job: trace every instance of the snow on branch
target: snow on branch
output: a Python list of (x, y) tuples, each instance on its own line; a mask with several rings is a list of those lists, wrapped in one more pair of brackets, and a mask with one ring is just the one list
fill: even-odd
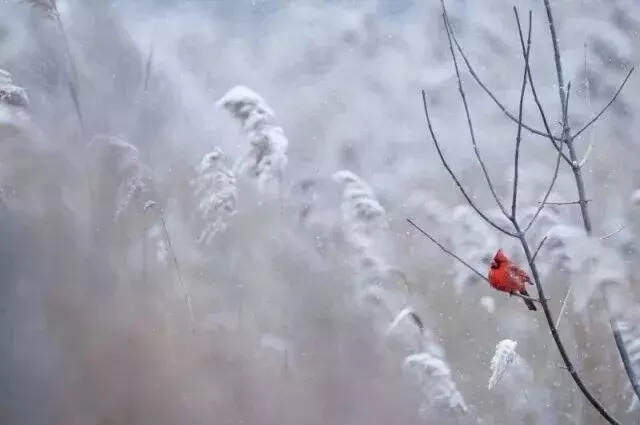
[(191, 182), (195, 195), (198, 199), (198, 205), (196, 211), (202, 224), (198, 241), (206, 245), (210, 244), (215, 236), (227, 228), (229, 218), (236, 213), (237, 187), (234, 173), (225, 164), (226, 157), (221, 149), (216, 147), (213, 151), (205, 154), (200, 163), (196, 168), (197, 176)]
[(226, 109), (235, 118), (241, 122), (242, 128), (251, 146), (250, 150), (239, 160), (235, 167), (238, 174), (245, 174), (257, 179), (259, 188), (264, 191), (271, 182), (280, 184), (283, 171), (287, 164), (287, 158), (288, 140), (282, 128), (273, 124), (275, 114), (262, 97), (249, 88), (242, 86), (236, 86), (231, 89), (217, 102), (217, 106)]

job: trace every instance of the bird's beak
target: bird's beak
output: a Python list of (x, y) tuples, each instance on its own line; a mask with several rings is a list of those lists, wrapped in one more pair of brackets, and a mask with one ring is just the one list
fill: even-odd
[(490, 267), (492, 268), (496, 268), (497, 266), (497, 264), (495, 260), (493, 258), (490, 263)]

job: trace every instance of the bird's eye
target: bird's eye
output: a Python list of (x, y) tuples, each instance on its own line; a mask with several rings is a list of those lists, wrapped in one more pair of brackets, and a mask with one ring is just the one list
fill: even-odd
[(498, 265), (496, 261), (494, 260), (492, 260), (490, 264), (490, 266), (493, 270), (494, 269), (498, 268)]

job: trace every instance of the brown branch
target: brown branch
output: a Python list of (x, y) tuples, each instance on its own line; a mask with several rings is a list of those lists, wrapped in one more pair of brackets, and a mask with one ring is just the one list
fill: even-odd
[[(558, 144), (555, 140), (562, 140), (554, 137), (550, 128), (549, 122), (544, 111), (544, 109), (537, 93), (536, 87), (533, 80), (530, 67), (527, 72), (530, 86), (532, 94), (545, 128), (547, 136), (553, 146), (563, 158), (567, 164), (571, 165), (572, 163), (571, 159), (562, 152), (562, 142)], [(518, 32), (521, 46), (521, 51), (524, 59), (526, 50), (522, 30), (518, 16), (516, 20), (518, 28)], [(517, 17), (517, 10), (516, 15)]]
[(421, 90), (423, 105), (429, 133), (442, 163), (445, 168), (464, 197), (469, 205), (476, 211), (481, 218), (485, 220), (488, 224), (501, 232), (510, 236), (515, 237), (515, 234), (501, 227), (484, 214), (474, 203), (471, 198), (467, 193), (459, 180), (445, 159), (434, 131), (432, 125), (428, 109), (425, 90)]
[(571, 136), (572, 141), (583, 133), (583, 132), (600, 118), (615, 101), (619, 95), (629, 79), (635, 68), (636, 67), (632, 67), (628, 72), (626, 76), (611, 99), (601, 110), (598, 114), (597, 114), (590, 120), (579, 130), (575, 134)]
[[(570, 161), (563, 152), (563, 144), (557, 145), (553, 138), (549, 137), (550, 141), (558, 153), (558, 154), (551, 181), (540, 205), (529, 223), (524, 230), (525, 233), (532, 227), (544, 207), (546, 201), (550, 195), (555, 185), (559, 173), (560, 163), (560, 159), (564, 158), (566, 162)], [(530, 68), (526, 68), (529, 81), (534, 100), (538, 108), (540, 116), (549, 135), (551, 135), (551, 131), (548, 122), (544, 109), (537, 95), (537, 94), (530, 70)], [(523, 34), (517, 9), (514, 6), (514, 11), (523, 58), (527, 61), (528, 57), (527, 49), (525, 46)], [(566, 116), (568, 106), (565, 102), (563, 106), (563, 115)]]
[[(585, 386), (580, 376), (575, 369), (566, 351), (557, 331), (547, 303), (543, 301), (542, 305), (548, 324), (561, 356), (572, 378), (583, 394), (602, 417), (612, 424), (617, 424), (619, 423), (600, 403)], [(569, 134), (566, 98), (560, 58), (560, 54), (556, 32), (549, 0), (543, 0), (546, 11), (553, 46), (560, 102), (563, 107), (563, 143), (567, 144), (569, 148), (570, 158), (575, 164), (575, 153)], [(533, 261), (524, 236), (516, 225), (516, 231), (520, 234), (520, 238), (531, 268), (540, 297), (543, 298), (543, 289), (539, 279), (536, 265)], [(574, 166), (573, 170), (579, 192), (580, 200), (586, 199), (580, 169)], [(590, 231), (590, 224), (586, 210), (586, 202), (582, 201), (581, 207), (586, 228)]]
[[(527, 76), (529, 68), (529, 59), (531, 43), (532, 15), (531, 11), (529, 11), (529, 21), (527, 42), (527, 46), (524, 59), (525, 63), (520, 94), (519, 102), (518, 123), (516, 139), (516, 145), (514, 157), (514, 173), (512, 197), (511, 217), (516, 217), (517, 203), (519, 160), (520, 147), (521, 143), (522, 121), (524, 97), (527, 83)], [(515, 6), (513, 11), (517, 14)]]
[[(452, 28), (450, 27), (451, 36), (455, 44), (458, 51), (463, 59), (468, 70), (476, 82), (487, 94), (504, 114), (513, 121), (517, 123), (519, 122), (518, 118), (513, 114), (501, 103), (490, 89), (486, 85), (478, 75), (467, 57), (458, 41)], [(524, 123), (521, 123), (522, 127), (534, 134), (545, 137), (549, 137), (549, 132), (545, 133), (545, 132), (534, 128)], [(559, 142), (562, 139), (551, 135), (551, 137)]]
[(464, 108), (471, 140), (474, 150), (475, 155), (479, 163), (488, 186), (496, 203), (503, 214), (508, 218), (509, 216), (501, 201), (495, 189), (479, 150), (476, 140), (471, 118), (471, 116), (464, 89), (463, 88), (456, 56), (454, 50), (449, 27), (449, 24), (446, 12), (443, 12), (443, 19), (447, 33), (450, 50), (457, 80), (458, 89)]

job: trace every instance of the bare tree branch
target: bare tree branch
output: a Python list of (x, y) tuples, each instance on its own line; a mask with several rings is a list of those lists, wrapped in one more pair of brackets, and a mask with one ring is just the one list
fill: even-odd
[[(532, 76), (530, 67), (527, 72), (530, 86), (532, 94), (547, 133), (546, 134), (553, 146), (563, 158), (567, 164), (571, 165), (572, 163), (571, 159), (562, 152), (562, 139), (558, 139), (552, 136), (552, 132), (541, 102), (538, 96)], [(516, 19), (523, 58), (525, 57), (526, 49), (519, 18)], [(556, 143), (556, 140), (560, 140), (560, 143)]]
[(626, 76), (611, 99), (601, 110), (598, 114), (597, 114), (590, 120), (579, 130), (573, 135), (571, 137), (572, 140), (579, 136), (588, 128), (600, 118), (615, 101), (619, 95), (629, 79), (635, 68), (636, 67), (632, 67), (628, 72)]
[(543, 209), (548, 204), (547, 200), (551, 193), (555, 185), (559, 172), (561, 162), (562, 152), (563, 145), (561, 145), (557, 156), (555, 165), (551, 181), (545, 194), (542, 201), (539, 205), (530, 222), (526, 226), (524, 230), (525, 233), (533, 226), (536, 220)]
[[(579, 204), (583, 201), (578, 201), (559, 202), (555, 202), (548, 201), (544, 202), (539, 202), (539, 204), (552, 205), (581, 205)], [(584, 202), (589, 202), (592, 200), (588, 199), (586, 200), (584, 200)]]
[(443, 251), (458, 261), (479, 277), (484, 280), (488, 282), (488, 278), (460, 257), (448, 249), (432, 236), (415, 223), (413, 221), (411, 218), (407, 218), (407, 222), (410, 224), (435, 244)]
[(592, 139), (589, 144), (584, 155), (582, 160), (580, 162), (579, 160), (578, 167), (581, 168), (582, 168), (587, 161), (592, 150), (593, 146), (593, 139)]
[[(525, 63), (520, 94), (519, 102), (518, 123), (516, 139), (516, 145), (514, 157), (514, 173), (512, 197), (511, 218), (516, 217), (517, 203), (519, 161), (522, 127), (522, 121), (524, 97), (527, 83), (527, 76), (529, 68), (529, 59), (531, 43), (532, 15), (530, 10), (529, 12), (529, 23), (528, 30), (527, 45), (524, 59)], [(514, 11), (517, 15), (517, 11), (514, 6)]]
[(443, 19), (447, 33), (450, 51), (451, 53), (457, 79), (458, 89), (464, 108), (467, 120), (471, 141), (474, 149), (475, 155), (480, 165), (486, 180), (488, 186), (499, 208), (507, 219), (509, 216), (501, 201), (495, 189), (479, 150), (476, 140), (471, 118), (471, 116), (464, 89), (463, 88), (456, 56), (454, 50), (449, 27), (449, 23), (447, 17), (446, 12), (443, 12)]
[(468, 203), (478, 214), (482, 218), (490, 225), (501, 232), (510, 236), (515, 237), (515, 234), (501, 227), (484, 214), (474, 203), (449, 165), (444, 157), (438, 141), (432, 126), (427, 104), (426, 94), (423, 89), (421, 92), (422, 95), (423, 107), (430, 135), (435, 147), (443, 165)]
[(532, 260), (535, 261), (539, 252), (548, 238), (548, 236), (544, 236), (543, 238), (538, 245), (533, 255)]
[[(583, 181), (580, 169), (577, 165), (575, 151), (569, 133), (567, 112), (565, 97), (563, 75), (557, 36), (549, 0), (543, 0), (547, 16), (553, 46), (560, 102), (564, 106), (563, 127), (563, 142), (568, 145), (572, 168), (578, 189), (581, 209), (585, 228), (589, 234), (591, 231), (591, 225), (588, 213)], [(600, 414), (605, 419), (610, 423), (615, 425), (620, 424), (600, 403), (585, 386), (568, 356), (556, 329), (548, 306), (546, 302), (542, 304), (545, 315), (553, 336), (562, 358), (568, 370), (576, 384), (587, 399)], [(537, 270), (534, 262), (530, 261), (530, 265), (541, 298), (543, 289), (539, 281)], [(523, 236), (521, 239), (526, 252), (526, 241)], [(618, 346), (619, 350), (625, 346)], [(532, 257), (527, 253), (529, 259)]]
[(625, 225), (621, 225), (619, 228), (605, 235), (600, 237), (600, 240), (604, 240), (609, 238), (615, 235), (624, 229), (625, 229), (626, 226)]
[[(458, 51), (463, 59), (468, 70), (476, 82), (487, 94), (504, 114), (513, 121), (517, 123), (519, 121), (517, 117), (508, 110), (497, 98), (494, 94), (479, 77), (463, 50), (456, 37), (452, 27), (450, 26), (450, 33)], [(549, 137), (549, 133), (534, 128), (522, 122), (522, 127), (534, 134), (545, 137)], [(551, 136), (554, 140), (561, 141), (560, 137)], [(447, 19), (448, 21), (448, 14)]]
[[(551, 181), (540, 205), (528, 225), (525, 226), (524, 233), (525, 233), (534, 225), (537, 218), (544, 207), (545, 203), (552, 191), (559, 173), (560, 163), (560, 159), (564, 158), (566, 162), (570, 161), (563, 152), (563, 143), (558, 144), (550, 137), (551, 144), (556, 148), (558, 155)], [(548, 133), (550, 135), (551, 131), (542, 105), (537, 95), (530, 70), (531, 69), (526, 67), (532, 93), (540, 114), (541, 118)], [(523, 34), (517, 9), (514, 6), (514, 13), (518, 30), (522, 53), (525, 60), (528, 60), (528, 56), (527, 49), (524, 42)], [(563, 105), (563, 115), (566, 116), (568, 110), (568, 106), (565, 102)]]
[(558, 317), (556, 321), (556, 328), (558, 328), (565, 309), (566, 307), (567, 301), (570, 295), (573, 285), (574, 281), (572, 281), (569, 286), (566, 294), (563, 300), (560, 311), (558, 315)]
[[(407, 217), (406, 221), (410, 224), (435, 244), (443, 251), (458, 261), (466, 267), (476, 275), (488, 283), (490, 283), (487, 277), (480, 272), (460, 257), (448, 249), (432, 236), (427, 232), (419, 226), (411, 219)], [(524, 295), (514, 292), (508, 294), (511, 296), (515, 296), (527, 300), (540, 303), (541, 301), (537, 298)]]

